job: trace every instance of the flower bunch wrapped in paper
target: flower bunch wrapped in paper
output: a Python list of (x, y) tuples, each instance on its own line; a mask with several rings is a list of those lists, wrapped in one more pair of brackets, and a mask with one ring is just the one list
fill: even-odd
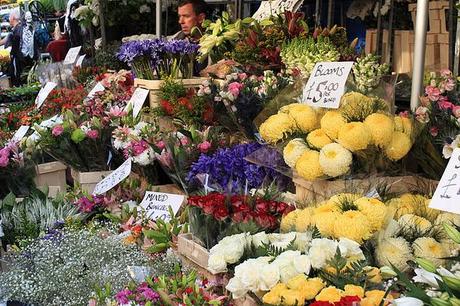
[(168, 76), (172, 78), (191, 78), (193, 74), (193, 65), (194, 57), (198, 49), (198, 45), (186, 40), (176, 40), (153, 39), (149, 40), (129, 41), (122, 44), (118, 53), (119, 60), (128, 64), (133, 70), (137, 78), (152, 80), (159, 79)]
[(269, 231), (273, 231), (279, 228), (279, 223), (283, 215), (288, 213), (294, 209), (292, 205), (282, 202), (270, 199), (265, 199), (257, 196), (233, 195), (213, 192), (203, 196), (190, 196), (188, 200), (188, 204), (190, 216), (190, 228), (195, 237), (201, 240), (208, 249), (214, 246), (220, 239), (233, 233), (239, 233), (248, 231), (255, 232), (264, 230)]

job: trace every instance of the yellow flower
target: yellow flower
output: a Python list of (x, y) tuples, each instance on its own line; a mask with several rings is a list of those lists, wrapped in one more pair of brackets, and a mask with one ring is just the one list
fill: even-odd
[(344, 286), (344, 296), (357, 296), (361, 298), (365, 297), (364, 296), (364, 289), (360, 286), (358, 286), (349, 284)]
[(320, 152), (319, 158), (319, 162), (321, 166), (323, 172), (329, 176), (334, 177), (340, 176), (346, 174), (350, 169), (353, 157), (350, 151), (346, 149), (341, 145), (337, 143), (332, 143), (323, 147)]
[(430, 221), (422, 217), (415, 215), (411, 214), (407, 214), (402, 216), (398, 219), (398, 222), (401, 227), (402, 228), (419, 230), (423, 232), (427, 231), (431, 229), (432, 225)]
[(263, 123), (260, 126), (259, 131), (262, 138), (266, 141), (270, 143), (275, 143), (281, 140), (288, 134), (292, 132), (295, 124), (292, 120), (290, 116), (284, 113), (280, 113), (271, 116)]
[(302, 291), (304, 295), (306, 300), (310, 300), (314, 299), (319, 292), (326, 286), (321, 278), (311, 278), (307, 280), (307, 284), (302, 288)]
[(305, 151), (309, 149), (305, 142), (301, 139), (297, 138), (292, 140), (285, 146), (283, 150), (283, 154), (284, 160), (289, 167), (294, 168), (295, 168), (296, 163), (300, 157)]
[(281, 303), (281, 299), (280, 295), (270, 291), (263, 296), (262, 300), (264, 304), (275, 305), (280, 305)]
[(394, 130), (394, 125), (393, 121), (389, 116), (382, 114), (378, 113), (374, 113), (369, 116), (365, 119), (364, 123), (369, 129), (371, 133), (373, 142), (376, 146), (381, 147), (385, 147), (391, 142)]
[(296, 169), (298, 174), (304, 179), (312, 181), (324, 175), (321, 167), (319, 161), (319, 152), (312, 150), (303, 153), (299, 159), (296, 164)]
[(316, 296), (315, 300), (318, 301), (326, 301), (332, 303), (340, 301), (341, 297), (341, 291), (339, 290), (335, 287), (334, 286), (330, 286), (321, 290), (321, 292)]
[(331, 212), (339, 212), (338, 203), (335, 202), (330, 200), (318, 206), (319, 207), (314, 208), (314, 215), (322, 213)]
[(368, 278), (369, 282), (376, 284), (380, 284), (382, 282), (382, 278), (381, 273), (379, 268), (375, 267), (366, 267), (365, 271)]
[(360, 301), (360, 306), (379, 306), (382, 301), (383, 297), (385, 296), (385, 292), (380, 290), (370, 290), (372, 291), (367, 291), (365, 295), (366, 297)]
[(332, 204), (338, 207), (345, 201), (348, 202), (353, 202), (362, 197), (360, 196), (362, 195), (350, 193), (341, 193), (333, 196), (327, 201), (327, 203)]
[(317, 128), (318, 126), (318, 118), (316, 112), (313, 108), (306, 104), (294, 103), (281, 108), (279, 113), (286, 113), (292, 118), (295, 123), (298, 130), (304, 133), (307, 133)]
[(413, 126), (413, 122), (410, 118), (402, 117), (403, 133), (405, 133), (410, 138), (412, 135), (414, 129)]
[(305, 275), (306, 274), (300, 274), (290, 279), (287, 283), (288, 288), (294, 290), (298, 290), (307, 284), (307, 279)]
[(284, 233), (290, 232), (295, 229), (296, 225), (296, 220), (300, 210), (294, 210), (283, 217), (280, 224), (280, 230), (283, 234)]
[(414, 256), (417, 257), (422, 257), (432, 261), (435, 265), (442, 266), (446, 261), (440, 258), (446, 258), (449, 254), (448, 250), (442, 244), (438, 242), (434, 239), (430, 237), (421, 237), (417, 239), (413, 242)]
[(338, 142), (343, 146), (349, 150), (353, 152), (366, 149), (372, 140), (372, 136), (369, 129), (364, 123), (360, 122), (350, 122), (341, 127), (338, 133)]
[(404, 132), (404, 129), (402, 121), (402, 117), (400, 116), (395, 116), (394, 119), (394, 127), (395, 131), (400, 132)]
[(406, 262), (413, 259), (412, 251), (409, 244), (404, 238), (400, 237), (394, 238), (390, 237), (383, 240), (378, 243), (375, 253), (377, 262), (378, 262), (379, 266), (391, 266), (392, 264), (397, 268), (402, 271), (407, 271), (409, 267)]
[(335, 237), (334, 234), (334, 229), (335, 225), (338, 221), (341, 216), (341, 214), (337, 212), (328, 212), (330, 213), (325, 213), (315, 214), (314, 217), (315, 224), (318, 229), (323, 237)]
[(330, 139), (322, 129), (316, 129), (309, 133), (306, 139), (309, 145), (314, 148), (319, 149), (323, 148), (326, 145), (332, 143), (331, 139)]
[(300, 291), (296, 290), (290, 290), (288, 289), (281, 292), (281, 298), (283, 305), (304, 305), (305, 301), (305, 299), (303, 295)]
[(340, 130), (342, 126), (346, 124), (346, 121), (342, 116), (340, 112), (334, 110), (332, 111), (328, 111), (322, 118), (320, 122), (321, 124), (321, 129), (326, 133), (329, 138), (333, 140), (337, 139), (339, 130)]
[(306, 232), (310, 226), (311, 227), (313, 224), (313, 213), (314, 209), (313, 207), (309, 207), (299, 211), (298, 215), (297, 215), (295, 228), (297, 232)]
[(356, 92), (350, 92), (343, 95), (340, 102), (340, 110), (344, 117), (348, 118), (352, 118), (361, 117), (363, 113), (363, 109), (369, 109), (369, 106), (373, 103), (372, 99), (360, 93)]
[(362, 213), (358, 211), (349, 210), (344, 212), (338, 219), (335, 225), (334, 230), (334, 237), (339, 238), (344, 237), (355, 241), (361, 243), (371, 237), (371, 227), (369, 221), (366, 216)]
[(407, 154), (410, 150), (412, 146), (412, 144), (410, 138), (405, 134), (401, 132), (394, 132), (392, 138), (390, 142), (385, 148), (385, 152), (386, 156), (392, 160), (396, 161), (401, 159), (407, 155)]
[(445, 222), (455, 226), (460, 226), (460, 215), (451, 213), (442, 213), (438, 215), (434, 223), (437, 225), (441, 225)]
[(385, 204), (377, 199), (371, 198), (362, 197), (362, 198), (356, 200), (355, 203), (360, 211), (367, 217), (371, 226), (371, 231), (376, 231), (381, 229), (386, 219), (387, 212), (387, 208)]
[(414, 207), (411, 202), (407, 201), (404, 201), (401, 197), (399, 198), (395, 198), (391, 199), (388, 203), (388, 206), (393, 209), (395, 213), (394, 216), (395, 220), (398, 220), (402, 215), (415, 213), (414, 212)]
[(273, 287), (270, 291), (272, 293), (279, 295), (281, 294), (281, 292), (288, 289), (286, 285), (287, 284), (279, 283)]

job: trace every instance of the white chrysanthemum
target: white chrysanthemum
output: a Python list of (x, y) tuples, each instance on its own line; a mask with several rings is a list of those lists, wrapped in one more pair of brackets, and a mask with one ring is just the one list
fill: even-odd
[(326, 266), (327, 261), (334, 257), (336, 253), (338, 245), (338, 242), (327, 238), (321, 239), (313, 239), (309, 251), (309, 255), (311, 262), (312, 267), (316, 269), (320, 269)]
[(412, 214), (405, 214), (399, 218), (398, 222), (401, 228), (412, 229), (420, 230), (420, 231), (424, 232), (429, 230), (432, 226), (431, 222), (428, 220), (422, 217)]
[(304, 141), (300, 138), (297, 138), (292, 140), (284, 147), (283, 152), (283, 156), (286, 163), (289, 167), (294, 168), (297, 162), (297, 161), (303, 153), (307, 150), (308, 150), (308, 147)]
[(335, 177), (346, 174), (350, 169), (352, 161), (352, 153), (346, 149), (341, 145), (337, 143), (332, 143), (325, 146), (321, 149), (319, 158), (319, 162), (324, 173), (331, 177)]
[(406, 271), (409, 267), (407, 264), (408, 261), (413, 259), (412, 250), (409, 243), (405, 239), (401, 237), (395, 238), (387, 238), (379, 242), (375, 252), (377, 261), (380, 266), (389, 266), (393, 265), (397, 268), (402, 271)]

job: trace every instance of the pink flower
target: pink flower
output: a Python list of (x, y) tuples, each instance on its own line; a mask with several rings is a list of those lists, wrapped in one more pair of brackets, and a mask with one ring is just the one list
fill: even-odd
[(0, 167), (4, 167), (8, 166), (9, 162), (9, 155), (10, 153), (8, 149), (4, 148), (0, 150)]
[(438, 105), (440, 109), (446, 110), (448, 109), (452, 109), (454, 105), (446, 99), (442, 99), (438, 101)]
[(164, 149), (166, 145), (164, 141), (162, 140), (159, 141), (155, 144), (157, 148), (160, 148), (158, 149), (162, 150)]
[(158, 161), (164, 166), (165, 166), (168, 168), (172, 168), (172, 157), (171, 153), (164, 150), (163, 150), (161, 154), (157, 156)]
[(440, 97), (441, 93), (440, 89), (436, 87), (432, 86), (428, 86), (425, 88), (425, 92), (428, 97), (431, 101), (438, 101)]
[(450, 77), (452, 76), (452, 72), (448, 69), (442, 69), (440, 72), (441, 76), (444, 77)]
[(452, 109), (452, 111), (453, 115), (457, 118), (460, 118), (460, 106), (454, 105)]
[(57, 125), (53, 127), (52, 131), (52, 135), (56, 137), (62, 134), (64, 130), (63, 126), (61, 125)]
[(430, 99), (428, 97), (424, 96), (420, 97), (420, 102), (422, 106), (426, 107), (430, 105), (431, 103)]
[(197, 146), (201, 153), (207, 153), (211, 147), (211, 143), (207, 141), (205, 141), (201, 143)]
[(239, 73), (238, 76), (240, 80), (244, 80), (248, 77), (246, 73)]
[(98, 138), (99, 134), (97, 130), (88, 130), (86, 133), (86, 134), (89, 138), (94, 139)]
[(428, 112), (428, 108), (421, 106), (417, 108), (415, 113), (416, 117), (417, 120), (422, 123), (426, 123), (430, 121), (429, 119)]
[(147, 142), (143, 140), (142, 140), (138, 142), (132, 142), (132, 151), (135, 157), (141, 154), (146, 150), (147, 150), (149, 146)]
[(235, 97), (237, 97), (238, 96), (240, 92), (243, 87), (243, 84), (237, 82), (233, 82), (228, 85), (228, 91)]
[(454, 90), (455, 86), (456, 85), (454, 80), (451, 78), (448, 79), (444, 82), (442, 83), (444, 88), (446, 91), (450, 91)]
[(400, 112), (399, 115), (400, 117), (405, 118), (409, 118), (409, 111), (403, 111), (405, 112)]
[(126, 115), (128, 113), (121, 108), (117, 106), (114, 106), (110, 108), (108, 115), (111, 117), (121, 117)]
[(430, 134), (434, 137), (436, 137), (438, 135), (439, 131), (439, 130), (438, 128), (433, 126), (433, 127), (430, 128)]
[(189, 144), (190, 142), (188, 138), (189, 137), (182, 137), (181, 139), (180, 137), (180, 142), (182, 146), (185, 146)]

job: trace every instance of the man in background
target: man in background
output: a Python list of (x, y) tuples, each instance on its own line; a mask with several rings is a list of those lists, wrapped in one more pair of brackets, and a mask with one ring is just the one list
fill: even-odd
[(192, 29), (196, 26), (200, 31), (202, 22), (206, 19), (207, 7), (207, 3), (203, 0), (182, 0), (178, 6), (178, 11), (179, 23), (181, 27), (181, 31), (172, 36), (171, 39), (188, 39), (192, 41), (196, 41), (200, 39), (200, 34), (193, 33), (195, 35), (192, 35)]

